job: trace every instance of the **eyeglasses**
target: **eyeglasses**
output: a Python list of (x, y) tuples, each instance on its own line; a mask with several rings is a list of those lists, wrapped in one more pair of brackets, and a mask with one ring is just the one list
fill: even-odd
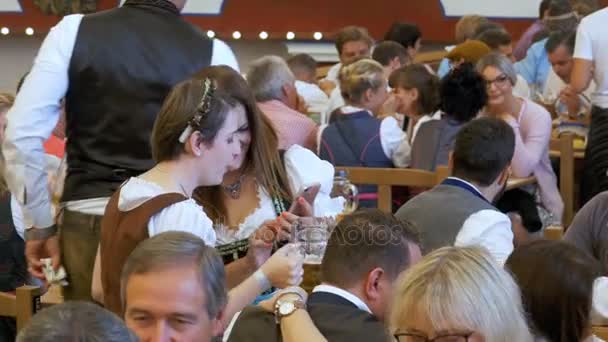
[(493, 80), (485, 80), (486, 86), (488, 88), (489, 88), (493, 85), (491, 84), (495, 84), (499, 87), (503, 87), (509, 80), (509, 78), (507, 75), (503, 74), (502, 74)]
[(473, 332), (465, 333), (461, 333), (449, 334), (433, 337), (435, 338), (430, 339), (426, 336), (418, 333), (408, 332), (400, 332), (395, 334), (394, 335), (396, 341), (401, 342), (467, 342), (469, 338), (473, 335)]

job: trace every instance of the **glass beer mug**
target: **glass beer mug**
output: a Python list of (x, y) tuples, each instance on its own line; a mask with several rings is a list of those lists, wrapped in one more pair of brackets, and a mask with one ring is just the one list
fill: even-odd
[(347, 176), (347, 172), (343, 170), (338, 170), (334, 178), (332, 191), (330, 196), (333, 198), (336, 197), (343, 197), (345, 200), (345, 205), (344, 210), (342, 214), (347, 215), (353, 213), (358, 207), (358, 191), (357, 187), (348, 180)]

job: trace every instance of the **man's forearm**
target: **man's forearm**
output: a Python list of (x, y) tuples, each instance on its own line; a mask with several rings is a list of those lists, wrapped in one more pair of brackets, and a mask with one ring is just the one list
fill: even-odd
[[(12, 132), (8, 132), (4, 147), (6, 162), (6, 169), (5, 173), (8, 186), (11, 192), (23, 210), (24, 225), (26, 229), (31, 227), (42, 228), (47, 228), (54, 225), (54, 220), (48, 187), (48, 180), (46, 170), (46, 156), (42, 149), (42, 141), (36, 142), (37, 138), (20, 138)], [(33, 147), (37, 142), (40, 148)]]

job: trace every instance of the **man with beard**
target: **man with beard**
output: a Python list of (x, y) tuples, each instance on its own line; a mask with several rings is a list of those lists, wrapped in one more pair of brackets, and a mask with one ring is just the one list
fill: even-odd
[(491, 203), (504, 192), (510, 174), (510, 163), (514, 153), (515, 140), (512, 128), (501, 120), (490, 118), (481, 118), (471, 122), (461, 129), (456, 138), (453, 152), (450, 156), (449, 163), (453, 175), (434, 188), (415, 197), (400, 208), (396, 214), (397, 218), (411, 222), (419, 229), (423, 243), (423, 255), (444, 246), (459, 246), (480, 245), (486, 248), (500, 264), (504, 263), (513, 250), (513, 235), (510, 219)]

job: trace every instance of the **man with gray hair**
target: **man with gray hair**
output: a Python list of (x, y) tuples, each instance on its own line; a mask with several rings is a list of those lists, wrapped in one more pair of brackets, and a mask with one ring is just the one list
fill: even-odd
[(93, 342), (97, 341), (114, 342), (133, 342), (138, 341), (137, 337), (127, 328), (121, 319), (109, 311), (93, 303), (75, 301), (55, 305), (43, 310), (35, 315), (30, 322), (20, 333), (17, 338), (16, 342), (43, 342), (70, 341)]
[(279, 149), (287, 150), (291, 145), (297, 144), (316, 151), (316, 142), (317, 126), (313, 120), (298, 111), (300, 100), (295, 85), (295, 77), (284, 60), (277, 56), (265, 56), (253, 62), (247, 74), (247, 80), (253, 92), (261, 110), (271, 122), (279, 138)]
[(222, 260), (213, 247), (205, 245), (204, 241), (190, 233), (172, 231), (157, 235), (140, 243), (127, 260), (122, 271), (121, 280), (121, 293), (124, 309), (124, 318), (127, 326), (135, 332), (142, 341), (211, 341), (213, 337), (220, 335), (223, 330), (222, 318), (227, 304), (227, 295), (224, 266)]

